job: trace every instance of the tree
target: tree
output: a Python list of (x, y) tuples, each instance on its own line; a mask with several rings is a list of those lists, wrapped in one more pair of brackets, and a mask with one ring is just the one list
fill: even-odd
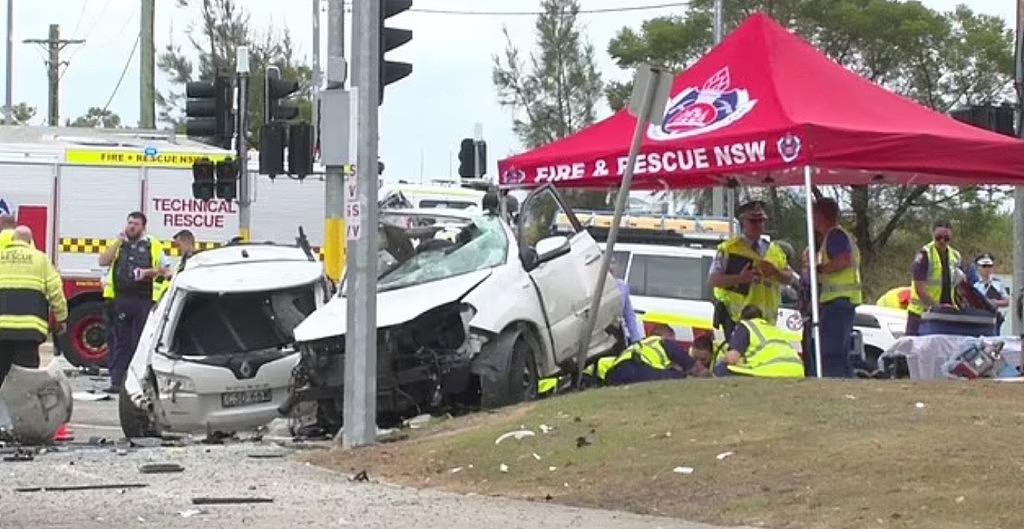
[(238, 46), (247, 46), (249, 51), (250, 75), (248, 140), (253, 144), (258, 144), (258, 132), (263, 123), (264, 82), (266, 66), (273, 65), (280, 68), (283, 78), (297, 80), (300, 86), (298, 94), (300, 118), (311, 122), (312, 110), (312, 69), (297, 59), (289, 31), (285, 29), (279, 32), (271, 26), (261, 33), (255, 33), (251, 27), (249, 14), (233, 0), (178, 0), (177, 5), (186, 9), (197, 4), (200, 12), (197, 29), (194, 22), (188, 29), (190, 50), (183, 50), (181, 45), (171, 42), (157, 58), (157, 67), (169, 76), (175, 88), (163, 94), (158, 93), (156, 98), (160, 111), (160, 119), (181, 129), (185, 83), (193, 81), (209, 81), (218, 73), (227, 74), (234, 78), (236, 50)]
[(29, 105), (25, 102), (20, 102), (12, 107), (12, 120), (14, 125), (27, 125), (37, 113), (37, 108)]
[[(724, 0), (724, 30), (729, 32), (755, 11), (763, 11), (786, 25), (840, 63), (872, 81), (944, 113), (959, 105), (1004, 99), (1011, 89), (1014, 56), (1012, 34), (1002, 18), (976, 13), (963, 4), (942, 14), (919, 3), (885, 0)], [(977, 188), (952, 190), (919, 186), (857, 186), (839, 188), (832, 192), (851, 209), (853, 226), (867, 269), (895, 235), (906, 230), (909, 222), (920, 222), (947, 207), (974, 200), (983, 208), (993, 208), (1000, 197)], [(644, 61), (682, 70), (697, 60), (712, 47), (713, 0), (692, 0), (685, 14), (654, 18), (643, 23), (639, 31), (624, 27), (610, 43), (607, 50), (621, 68), (633, 68)], [(778, 216), (803, 216), (802, 199), (789, 190), (772, 188), (764, 192)], [(621, 108), (630, 90), (629, 84), (610, 85), (606, 93), (611, 108)], [(800, 223), (782, 220), (782, 224), (799, 227)], [(786, 236), (801, 237), (798, 230)]]
[(68, 125), (74, 127), (103, 128), (120, 128), (122, 124), (120, 116), (108, 109), (104, 109), (97, 107), (90, 107), (87, 111), (85, 115), (78, 117)]
[[(581, 36), (577, 18), (579, 13), (579, 0), (541, 0), (542, 11), (535, 23), (538, 52), (530, 54), (528, 62), (522, 59), (507, 30), (502, 28), (507, 44), (503, 57), (495, 54), (492, 78), (498, 93), (499, 104), (513, 112), (513, 131), (525, 147), (531, 149), (569, 136), (595, 122), (603, 90), (603, 83), (597, 68), (593, 45)], [(570, 192), (573, 205), (598, 208), (605, 206), (605, 193)]]

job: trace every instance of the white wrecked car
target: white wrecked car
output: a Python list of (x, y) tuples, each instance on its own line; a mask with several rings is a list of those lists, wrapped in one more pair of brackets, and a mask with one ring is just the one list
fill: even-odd
[(277, 409), (288, 395), (291, 373), (298, 360), (292, 334), (294, 327), (331, 297), (331, 286), (320, 261), (306, 248), (262, 244), (238, 244), (197, 252), (174, 278), (169, 289), (149, 317), (123, 386), (119, 403), (120, 426), (127, 437), (155, 436), (163, 432), (193, 433), (212, 431), (230, 432), (257, 428), (277, 418)]
[(21, 443), (30, 445), (49, 444), (53, 442), (56, 433), (62, 424), (69, 422), (73, 411), (72, 385), (56, 362), (52, 362), (49, 366), (43, 369), (34, 369), (13, 365), (0, 388), (0, 429), (12, 434)]
[[(381, 211), (382, 234), (387, 241), (379, 270), (376, 319), (378, 328), (378, 413), (381, 426), (421, 412), (461, 406), (497, 407), (530, 399), (536, 394), (538, 378), (573, 369), (600, 269), (602, 251), (551, 186), (539, 188), (524, 200), (516, 230), (496, 214), (484, 213)], [(331, 432), (339, 430), (341, 423), (347, 303), (343, 287), (337, 296), (294, 329), (302, 357), (294, 385), (294, 398), (283, 410), (300, 402), (317, 401), (318, 425)], [(608, 277), (592, 335), (587, 338), (588, 358), (620, 348), (622, 299), (615, 281)], [(552, 235), (557, 214), (568, 214), (576, 228), (570, 235)], [(452, 227), (454, 219), (461, 219), (460, 228), (450, 240), (432, 234)]]

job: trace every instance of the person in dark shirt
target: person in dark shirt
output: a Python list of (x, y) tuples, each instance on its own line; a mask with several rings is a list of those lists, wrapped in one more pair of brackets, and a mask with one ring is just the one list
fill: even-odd
[(638, 361), (623, 362), (617, 365), (607, 373), (607, 383), (613, 385), (627, 384), (650, 381), (669, 379), (680, 379), (688, 376), (709, 377), (708, 369), (691, 357), (688, 350), (676, 341), (674, 331), (666, 325), (659, 325), (654, 328), (653, 333), (661, 338), (660, 344), (673, 364), (667, 369), (662, 370), (653, 368)]
[(954, 307), (954, 277), (957, 271), (965, 276), (959, 252), (951, 246), (952, 228), (948, 221), (936, 222), (933, 228), (933, 241), (927, 244), (918, 251), (912, 265), (912, 280), (911, 299), (908, 309), (905, 336), (918, 336), (922, 313), (933, 307)]

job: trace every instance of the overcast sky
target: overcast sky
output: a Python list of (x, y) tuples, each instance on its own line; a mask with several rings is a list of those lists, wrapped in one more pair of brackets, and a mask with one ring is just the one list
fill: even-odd
[[(457, 170), (456, 152), (461, 139), (473, 135), (474, 124), (480, 122), (488, 145), (490, 176), (498, 159), (522, 150), (511, 130), (511, 116), (496, 103), (496, 92), (491, 82), (492, 56), (503, 51), (502, 24), (526, 54), (534, 48), (533, 15), (476, 15), (411, 12), (396, 17), (394, 25), (414, 30), (414, 40), (393, 55), (414, 64), (413, 74), (387, 90), (381, 123), (381, 155), (387, 166), (387, 181), (447, 178)], [(110, 99), (110, 109), (119, 114), (126, 124), (136, 125), (139, 115), (139, 81), (138, 54), (131, 54), (139, 30), (139, 0), (58, 0), (36, 1), (14, 0), (13, 103), (25, 101), (39, 109), (33, 124), (42, 124), (47, 114), (45, 55), (40, 45), (22, 43), (23, 39), (46, 38), (49, 24), (59, 24), (63, 38), (86, 39), (85, 45), (68, 45), (61, 58), (69, 62), (61, 78), (60, 120), (80, 116), (91, 106), (101, 107)], [(254, 27), (289, 27), (300, 55), (311, 63), (313, 0), (237, 0), (237, 4), (250, 11)], [(606, 53), (608, 42), (622, 26), (638, 27), (644, 19), (680, 10), (676, 7), (625, 12), (582, 14), (586, 34), (598, 51), (599, 67), (606, 80), (628, 79), (630, 73), (618, 69)], [(175, 8), (173, 0), (157, 0), (155, 41), (158, 52), (170, 41), (187, 44), (185, 33), (190, 19), (198, 16), (198, 8)], [(490, 11), (533, 12), (540, 8), (537, 0), (414, 0), (414, 9), (460, 11)], [(977, 11), (1013, 19), (1015, 0), (922, 0), (927, 6), (944, 11), (966, 1)], [(583, 10), (667, 4), (670, 0), (580, 0)], [(169, 86), (164, 76), (157, 72), (157, 87), (163, 91)], [(322, 0), (323, 25), (326, 36), (326, 0)], [(321, 45), (326, 58), (326, 37)], [(123, 70), (124, 79), (114, 91)], [(601, 118), (609, 113), (603, 106)], [(0, 19), (7, 16), (0, 8)]]

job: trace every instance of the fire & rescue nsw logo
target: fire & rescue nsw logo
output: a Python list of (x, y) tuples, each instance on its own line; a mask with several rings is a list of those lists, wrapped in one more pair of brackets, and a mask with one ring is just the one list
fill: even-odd
[(732, 86), (729, 67), (724, 67), (706, 80), (702, 87), (688, 87), (669, 101), (668, 108), (661, 123), (651, 125), (648, 130), (648, 137), (653, 140), (666, 141), (695, 136), (721, 129), (741, 119), (751, 111), (757, 103), (757, 99), (751, 99), (747, 90)]
[(513, 168), (505, 171), (504, 176), (504, 183), (509, 184), (520, 184), (526, 181), (526, 173), (522, 170)]
[(777, 143), (778, 152), (783, 161), (787, 163), (790, 163), (796, 160), (800, 155), (802, 144), (799, 137), (791, 133), (788, 133), (779, 139)]

